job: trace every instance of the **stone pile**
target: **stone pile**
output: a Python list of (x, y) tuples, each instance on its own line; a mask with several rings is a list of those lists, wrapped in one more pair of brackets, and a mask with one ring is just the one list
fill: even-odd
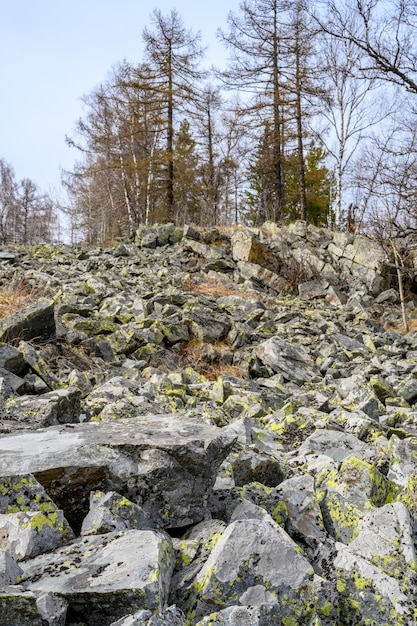
[[(107, 248), (38, 246), (27, 250), (11, 247), (0, 251), (0, 287), (11, 289), (24, 285), (35, 289), (31, 306), (0, 320), (0, 624), (11, 626), (170, 626), (414, 625), (417, 621), (416, 575), (417, 519), (417, 333), (400, 333), (401, 310), (384, 251), (374, 240), (328, 231), (299, 222), (283, 228), (268, 223), (261, 229), (200, 230), (165, 225), (139, 229), (136, 239)], [(411, 294), (406, 308), (411, 321), (417, 315)]]

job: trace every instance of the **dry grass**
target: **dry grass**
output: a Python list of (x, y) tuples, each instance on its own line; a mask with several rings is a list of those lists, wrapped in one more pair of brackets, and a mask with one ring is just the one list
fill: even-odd
[(29, 285), (23, 280), (22, 280), (13, 286), (4, 287), (0, 288), (0, 319), (1, 319), (15, 312), (24, 308), (33, 302), (38, 296), (36, 289)]
[(242, 298), (248, 298), (262, 301), (262, 298), (259, 293), (254, 290), (244, 290), (232, 282), (228, 283), (222, 283), (212, 278), (208, 277), (202, 281), (193, 281), (189, 279), (185, 280), (181, 283), (180, 288), (191, 293), (199, 293), (205, 295), (214, 295), (218, 297), (236, 296)]
[[(403, 322), (399, 321), (398, 323), (394, 324), (390, 324), (386, 326), (386, 330), (391, 330), (400, 333), (405, 334), (406, 332), (404, 328)], [(408, 330), (407, 332), (416, 331), (417, 329), (417, 319), (409, 319), (408, 322)]]
[(227, 375), (241, 378), (243, 375), (242, 369), (237, 366), (232, 365), (225, 356), (230, 353), (230, 346), (224, 343), (219, 343), (214, 345), (201, 342), (197, 340), (193, 340), (182, 348), (181, 356), (183, 367), (191, 366), (195, 370), (210, 380), (216, 380), (221, 376)]

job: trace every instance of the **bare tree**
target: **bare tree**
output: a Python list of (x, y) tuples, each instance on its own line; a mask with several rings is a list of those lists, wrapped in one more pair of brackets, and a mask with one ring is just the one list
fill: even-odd
[(318, 3), (324, 10), (315, 11), (315, 18), (324, 32), (340, 40), (350, 42), (361, 52), (358, 68), (364, 75), (383, 79), (403, 88), (409, 92), (417, 94), (417, 0), (326, 0)]

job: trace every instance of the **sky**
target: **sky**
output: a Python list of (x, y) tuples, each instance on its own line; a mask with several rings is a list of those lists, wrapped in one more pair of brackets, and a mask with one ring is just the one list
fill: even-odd
[(67, 147), (64, 136), (74, 136), (75, 123), (83, 114), (82, 98), (103, 82), (113, 66), (124, 59), (136, 64), (143, 60), (142, 32), (145, 26), (151, 27), (150, 15), (157, 8), (165, 15), (175, 8), (182, 18), (186, 27), (201, 33), (203, 46), (208, 46), (205, 65), (224, 65), (226, 51), (216, 38), (217, 28), (227, 28), (227, 13), (238, 11), (240, 0), (211, 0), (201, 3), (183, 0), (0, 0), (0, 157), (13, 167), (17, 179), (30, 178), (44, 191), (59, 195), (61, 168), (71, 170), (77, 157), (76, 149)]

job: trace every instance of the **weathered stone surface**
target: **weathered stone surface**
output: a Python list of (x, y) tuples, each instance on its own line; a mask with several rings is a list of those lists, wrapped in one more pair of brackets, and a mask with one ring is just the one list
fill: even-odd
[[(7, 476), (12, 472), (25, 473), (31, 471), (59, 503), (64, 510), (71, 508), (73, 517), (76, 508), (85, 511), (85, 492), (81, 492), (80, 502), (72, 501), (63, 506), (63, 491), (67, 480), (67, 495), (76, 477), (82, 478), (90, 472), (101, 478), (109, 490), (116, 490), (143, 507), (144, 511), (156, 522), (164, 527), (185, 525), (201, 520), (204, 516), (205, 501), (214, 483), (217, 469), (228, 453), (235, 439), (234, 435), (211, 426), (171, 415), (132, 418), (111, 423), (90, 423), (44, 429), (32, 433), (6, 436), (0, 439), (0, 476)], [(59, 473), (65, 475), (59, 493), (54, 493), (54, 483)], [(157, 484), (161, 485), (158, 490), (153, 487)]]
[[(22, 571), (21, 569), (13, 558), (8, 550), (5, 550), (1, 547), (0, 548), (0, 588), (16, 585), (20, 579)], [(0, 546), (4, 543), (3, 542), (0, 542)]]
[(14, 420), (21, 428), (30, 429), (37, 429), (59, 424), (78, 422), (81, 411), (80, 406), (81, 392), (79, 388), (72, 386), (65, 389), (58, 389), (38, 396), (28, 395), (10, 398), (5, 406), (4, 419)]
[(109, 532), (134, 529), (143, 530), (148, 530), (153, 528), (150, 520), (141, 507), (140, 507), (123, 496), (114, 492), (105, 493), (97, 491), (90, 494), (90, 508), (89, 512), (83, 521), (81, 529), (81, 535), (87, 535), (104, 534)]
[(275, 490), (281, 501), (285, 503), (288, 516), (286, 524), (289, 534), (294, 537), (294, 533), (308, 545), (315, 549), (322, 542), (326, 541), (326, 533), (320, 507), (317, 501), (314, 478), (309, 475), (292, 477), (281, 483)]
[(47, 298), (40, 298), (37, 302), (22, 310), (12, 314), (0, 321), (0, 341), (9, 342), (18, 338), (23, 338), (26, 340), (47, 338), (49, 339), (55, 335), (54, 306), (54, 302)]
[(233, 232), (231, 239), (232, 251), (232, 257), (234, 261), (242, 261), (251, 263), (265, 268), (274, 271), (278, 268), (278, 260), (269, 247), (255, 238), (254, 233), (245, 229), (240, 229)]
[[(38, 572), (21, 583), (4, 587), (0, 603), (0, 624), (46, 626), (119, 623), (132, 626), (219, 624), (283, 625), (413, 624), (415, 620), (415, 559), (417, 528), (417, 386), (417, 333), (402, 334), (396, 277), (385, 273), (383, 249), (370, 239), (318, 228), (299, 220), (287, 226), (269, 223), (259, 228), (205, 230), (168, 224), (140, 228), (135, 241), (118, 242), (115, 247), (69, 246), (13, 249), (12, 262), (0, 258), (3, 283), (23, 281), (52, 296), (47, 305), (48, 329), (39, 330), (25, 313), (23, 336), (0, 346), (0, 476), (0, 510), (7, 551), (4, 583), (17, 583), (13, 554), (25, 569)], [(120, 573), (114, 548), (123, 537), (164, 527), (174, 536), (170, 571), (162, 581), (158, 599), (153, 580), (147, 599), (131, 586), (138, 565), (137, 550), (125, 548)], [(64, 547), (56, 526), (67, 521), (76, 537)], [(161, 549), (149, 556), (148, 576), (157, 578)], [(110, 581), (114, 570), (120, 587), (114, 596), (99, 586)], [(407, 294), (407, 315), (417, 320), (414, 295)], [(83, 577), (83, 561), (98, 576)], [(41, 519), (51, 522), (48, 544)], [(44, 581), (45, 591), (29, 590)], [(63, 595), (55, 590), (72, 581)], [(77, 591), (69, 590), (79, 574)], [(33, 557), (38, 548), (49, 551)], [(64, 558), (65, 549), (77, 550)]]
[(273, 373), (281, 373), (286, 380), (302, 383), (312, 380), (316, 377), (312, 368), (313, 362), (311, 358), (303, 346), (299, 346), (283, 341), (277, 337), (272, 337), (258, 346), (255, 350), (256, 355), (261, 362), (270, 368)]
[(17, 562), (52, 550), (66, 543), (75, 537), (61, 510), (56, 508), (51, 510), (45, 510), (0, 514), (0, 546), (13, 556)]
[(162, 610), (156, 615), (152, 614), (152, 612), (148, 610), (143, 610), (115, 622), (110, 626), (186, 626), (187, 622), (186, 618), (182, 612), (177, 607), (173, 606)]
[[(151, 531), (137, 531), (133, 530), (122, 533), (110, 533), (106, 535), (81, 539), (48, 555), (42, 555), (23, 563), (22, 583), (26, 589), (35, 592), (57, 593), (68, 601), (69, 609), (89, 626), (107, 626), (120, 617), (143, 608), (148, 608), (153, 611), (162, 609), (167, 600), (167, 591), (174, 563), (172, 545), (168, 535)], [(135, 554), (135, 565), (130, 559)]]
[[(233, 521), (225, 531), (213, 549), (205, 564), (195, 578), (193, 589), (196, 598), (195, 613), (197, 619), (210, 611), (210, 607), (215, 604), (225, 607), (238, 603), (242, 605), (279, 604), (281, 609), (281, 615), (294, 620), (301, 615), (311, 593), (314, 573), (308, 561), (297, 551), (296, 546), (284, 531), (277, 526), (258, 519)], [(309, 616), (314, 617), (314, 608)]]
[(25, 590), (21, 587), (14, 586), (9, 588), (5, 587), (0, 591), (0, 623), (5, 626), (42, 626), (51, 624), (59, 626), (63, 626), (63, 622), (54, 622), (50, 619), (46, 620), (42, 614), (44, 612), (38, 608), (37, 601), (37, 595)]

